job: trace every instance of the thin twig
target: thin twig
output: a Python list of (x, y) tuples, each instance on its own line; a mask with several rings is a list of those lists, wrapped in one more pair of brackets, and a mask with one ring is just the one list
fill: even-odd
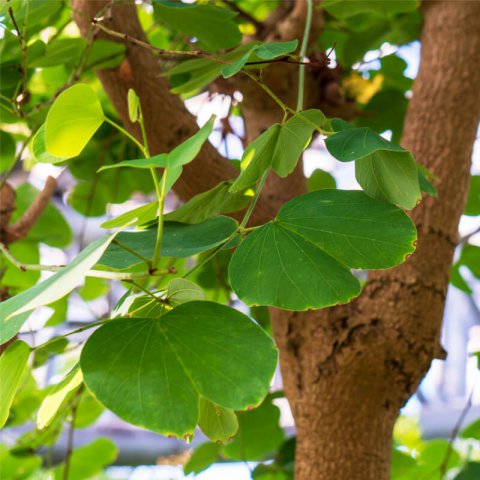
[(451, 456), (453, 452), (453, 444), (457, 437), (459, 433), (465, 419), (472, 405), (473, 388), (468, 397), (467, 402), (460, 415), (451, 433), (447, 449), (445, 453), (444, 458), (439, 468), (440, 476), (440, 480), (444, 480), (447, 470), (449, 461)]
[(468, 242), (473, 236), (479, 233), (480, 233), (480, 225), (478, 228), (462, 237), (460, 239), (457, 244), (457, 246), (459, 246), (463, 244)]
[(67, 447), (65, 455), (64, 467), (63, 471), (62, 480), (68, 480), (69, 476), (70, 464), (71, 458), (73, 451), (73, 443), (74, 439), (75, 423), (76, 415), (80, 398), (83, 392), (82, 386), (76, 393), (72, 406), (71, 415), (68, 432)]

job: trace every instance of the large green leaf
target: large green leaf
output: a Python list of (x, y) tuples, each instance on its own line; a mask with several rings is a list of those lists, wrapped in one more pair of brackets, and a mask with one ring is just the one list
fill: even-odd
[(93, 242), (80, 253), (75, 259), (62, 269), (43, 281), (31, 288), (5, 301), (0, 303), (0, 343), (3, 343), (13, 337), (21, 327), (26, 318), (19, 315), (30, 311), (38, 307), (50, 304), (63, 297), (83, 282), (84, 276), (98, 261), (112, 240), (113, 236), (103, 237)]
[(227, 443), (234, 437), (238, 430), (239, 426), (236, 414), (233, 410), (221, 407), (206, 399), (201, 396), (200, 401), (199, 426), (204, 434), (213, 441), (219, 444)]
[(199, 131), (176, 147), (171, 152), (157, 155), (147, 158), (123, 161), (118, 163), (104, 166), (99, 169), (99, 171), (115, 168), (126, 167), (143, 169), (158, 168), (167, 168), (171, 169), (181, 167), (191, 162), (198, 154), (202, 146), (208, 138), (212, 131), (215, 118), (213, 115)]
[(105, 117), (99, 100), (94, 90), (88, 84), (77, 84), (62, 92), (57, 98), (51, 107), (47, 115), (45, 127), (45, 143), (47, 152), (56, 157), (67, 158), (78, 156), (85, 146), (103, 122)]
[(49, 426), (62, 407), (64, 407), (66, 403), (80, 386), (83, 380), (82, 373), (78, 367), (75, 368), (68, 374), (57, 384), (52, 388), (44, 399), (39, 409), (36, 422), (37, 424), (37, 428), (41, 430)]
[[(164, 226), (161, 250), (161, 255), (169, 257), (187, 257), (210, 249), (220, 244), (236, 231), (238, 225), (236, 221), (227, 217), (218, 217), (209, 219), (197, 224), (188, 224), (173, 222), (165, 222)], [(144, 258), (150, 259), (153, 255), (157, 234), (156, 228), (135, 232), (123, 232), (118, 235), (114, 243), (112, 243), (100, 260), (100, 264), (117, 269), (123, 269), (142, 261), (141, 258), (126, 250), (125, 247), (136, 252)]]
[(226, 8), (218, 8), (210, 5), (202, 4), (186, 4), (162, 0), (155, 0), (154, 5), (154, 10), (158, 18), (172, 28), (186, 35), (197, 38), (206, 49), (211, 50), (217, 50), (235, 47), (242, 41), (242, 35), (234, 19), (238, 13)]
[(421, 198), (417, 165), (412, 155), (401, 147), (390, 142), (366, 127), (354, 128), (343, 122), (332, 122), (334, 127), (341, 129), (326, 139), (327, 150), (337, 159), (341, 161), (351, 161), (356, 160), (356, 178), (366, 193), (374, 198), (391, 202), (408, 209), (414, 208)]
[(269, 167), (273, 168), (278, 175), (284, 177), (293, 171), (301, 154), (306, 147), (316, 126), (321, 127), (326, 117), (318, 110), (306, 110), (295, 115), (283, 124), (276, 124), (272, 126), (253, 141), (246, 149), (242, 158), (242, 171), (231, 187), (231, 192), (238, 192), (253, 185)]
[(8, 418), (10, 409), (16, 392), (18, 388), (30, 354), (30, 348), (24, 341), (16, 340), (4, 351), (0, 357), (0, 381), (1, 385), (0, 406), (0, 429), (4, 426)]
[(402, 210), (390, 204), (376, 201), (359, 191), (321, 190), (298, 197), (284, 205), (274, 220), (255, 230), (242, 242), (233, 256), (229, 269), (229, 275), (231, 286), (240, 299), (248, 305), (270, 305), (292, 310), (304, 310), (348, 302), (360, 293), (360, 285), (349, 269), (383, 269), (397, 265), (413, 252), (416, 235), (414, 224)]
[(184, 436), (192, 434), (199, 418), (199, 395), (225, 408), (242, 410), (259, 404), (268, 392), (269, 384), (276, 366), (277, 354), (273, 342), (258, 325), (238, 311), (216, 303), (195, 301), (183, 304), (158, 319), (138, 318), (114, 320), (99, 328), (88, 340), (81, 354), (81, 365), (85, 382), (100, 402), (128, 422), (165, 434)]

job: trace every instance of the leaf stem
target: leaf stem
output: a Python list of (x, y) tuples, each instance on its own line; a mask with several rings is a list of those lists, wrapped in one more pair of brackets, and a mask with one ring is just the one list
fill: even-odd
[[(303, 60), (306, 56), (311, 27), (312, 19), (312, 12), (313, 8), (312, 4), (312, 0), (306, 0), (307, 6), (307, 10), (305, 26), (300, 53), (300, 59)], [(305, 69), (305, 65), (301, 64), (299, 67), (298, 90), (297, 103), (296, 111), (298, 112), (303, 109), (304, 91)]]
[(146, 151), (144, 145), (140, 142), (132, 135), (126, 130), (115, 122), (109, 118), (105, 116), (103, 120), (111, 125), (123, 134), (133, 142), (142, 152), (147, 159)]

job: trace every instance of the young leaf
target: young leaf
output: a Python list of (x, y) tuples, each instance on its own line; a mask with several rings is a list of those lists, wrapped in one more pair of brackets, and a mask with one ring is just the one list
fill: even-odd
[(130, 88), (128, 91), (127, 99), (128, 103), (128, 107), (129, 117), (130, 121), (133, 123), (137, 122), (139, 118), (139, 106), (140, 104), (139, 99), (134, 90)]
[(233, 290), (246, 305), (270, 305), (293, 310), (304, 310), (348, 302), (360, 293), (360, 285), (349, 269), (385, 269), (401, 263), (413, 252), (416, 235), (414, 224), (402, 210), (390, 204), (375, 201), (360, 191), (320, 190), (296, 198), (283, 206), (274, 220), (255, 230), (242, 242), (232, 257), (229, 269), (230, 282)]
[(240, 410), (259, 404), (268, 392), (269, 384), (276, 366), (277, 354), (273, 342), (260, 327), (240, 312), (217, 303), (196, 301), (183, 304), (158, 319), (146, 318), (118, 319), (108, 323), (96, 330), (88, 340), (81, 354), (81, 366), (86, 384), (93, 392), (98, 400), (126, 421), (163, 434), (180, 436), (191, 435), (199, 419), (199, 396), (203, 397), (225, 408)]
[(203, 290), (196, 284), (188, 280), (181, 278), (175, 278), (170, 281), (168, 285), (167, 292), (167, 299), (172, 306), (177, 306), (183, 303), (196, 300), (205, 300), (205, 296)]
[(103, 122), (105, 117), (99, 100), (92, 87), (86, 84), (77, 84), (63, 91), (57, 98), (48, 112), (45, 125), (45, 143), (47, 152), (55, 157), (70, 158), (79, 155), (85, 146)]
[(52, 388), (44, 399), (39, 409), (36, 422), (37, 428), (41, 430), (49, 426), (52, 421), (60, 410), (73, 395), (75, 391), (79, 388), (83, 380), (82, 372), (77, 366), (69, 373), (56, 385)]
[[(16, 317), (20, 314), (30, 311), (40, 306), (49, 304), (63, 297), (83, 282), (84, 276), (97, 262), (103, 254), (114, 237), (112, 236), (100, 238), (93, 242), (80, 253), (75, 259), (62, 269), (43, 281), (31, 288), (5, 301), (0, 303), (0, 343), (3, 343), (13, 337), (18, 331), (23, 323), (19, 325)], [(11, 323), (16, 328), (10, 328)]]
[(0, 357), (0, 381), (1, 385), (0, 406), (0, 429), (4, 426), (8, 418), (10, 409), (16, 392), (19, 386), (24, 371), (26, 367), (30, 352), (30, 347), (23, 341), (17, 340), (10, 344)]
[(239, 427), (237, 417), (234, 411), (230, 409), (223, 408), (200, 396), (200, 411), (198, 424), (203, 433), (211, 440), (219, 444), (224, 444), (229, 442), (234, 437), (237, 432)]
[[(216, 217), (197, 224), (186, 224), (174, 222), (165, 222), (161, 250), (161, 255), (169, 257), (187, 257), (211, 249), (225, 241), (228, 237), (234, 233), (238, 226), (236, 221), (227, 217)], [(155, 227), (150, 229), (137, 232), (123, 232), (118, 235), (115, 242), (111, 244), (100, 260), (100, 264), (117, 269), (123, 269), (142, 261), (141, 258), (127, 251), (124, 247), (136, 252), (145, 258), (152, 258), (157, 232)]]
[(308, 144), (315, 126), (321, 126), (326, 119), (320, 110), (307, 110), (297, 114), (283, 124), (275, 124), (254, 140), (246, 149), (242, 158), (242, 171), (231, 187), (231, 192), (237, 192), (251, 186), (260, 178), (267, 168), (272, 167), (278, 175), (284, 177), (291, 173), (295, 167), (301, 154)]

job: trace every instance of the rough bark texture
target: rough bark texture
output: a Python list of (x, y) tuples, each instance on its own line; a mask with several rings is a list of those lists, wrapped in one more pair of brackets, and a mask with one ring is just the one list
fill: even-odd
[[(456, 231), (467, 189), (471, 152), (480, 110), (480, 71), (476, 65), (480, 52), (480, 35), (477, 27), (480, 14), (480, 2), (432, 2), (427, 3), (422, 52), (422, 64), (407, 117), (403, 142), (438, 178), (439, 197), (426, 199), (414, 214), (419, 230), (418, 252), (402, 266), (393, 270), (372, 274), (363, 294), (356, 302), (344, 307), (314, 312), (296, 313), (274, 310), (272, 319), (276, 339), (281, 351), (281, 364), (287, 395), (292, 406), (298, 431), (296, 480), (385, 480), (389, 478), (391, 438), (393, 425), (400, 408), (414, 391), (433, 358), (443, 355), (438, 342), (451, 259), (456, 241)], [(128, 128), (133, 129), (127, 118), (125, 98), (129, 86), (140, 94), (154, 153), (168, 149), (196, 130), (195, 123), (178, 98), (169, 93), (155, 58), (148, 52), (127, 44), (127, 59), (119, 69), (98, 72), (104, 87)], [(176, 190), (185, 199), (234, 174), (223, 159), (208, 145), (186, 171)], [(304, 181), (299, 171), (286, 182), (273, 179), (256, 212), (260, 221), (269, 218), (286, 199), (304, 191)], [(244, 92), (248, 137), (256, 136), (272, 121), (278, 121), (276, 107), (265, 103), (256, 104), (261, 95), (245, 85)], [(143, 35), (131, 7), (116, 7), (109, 27), (142, 39)], [(73, 0), (77, 21), (85, 32), (91, 17), (105, 2)], [(283, 82), (278, 73), (268, 81)], [(289, 93), (293, 85), (289, 80), (284, 94)]]
[(362, 296), (349, 306), (311, 313), (290, 314), (278, 311), (274, 312), (274, 330), (281, 352), (281, 364), (287, 395), (293, 408), (298, 433), (296, 479), (385, 480), (389, 478), (391, 438), (394, 422), (402, 405), (415, 390), (433, 358), (442, 356), (439, 337), (451, 262), (457, 238), (457, 228), (468, 187), (472, 148), (480, 113), (480, 72), (474, 59), (480, 57), (479, 2), (447, 2), (427, 3), (422, 41), (421, 69), (415, 83), (404, 130), (403, 145), (414, 153), (415, 157), (437, 176), (438, 198), (428, 198), (415, 210), (414, 217), (419, 233), (417, 253), (402, 266), (392, 270), (372, 274)]

